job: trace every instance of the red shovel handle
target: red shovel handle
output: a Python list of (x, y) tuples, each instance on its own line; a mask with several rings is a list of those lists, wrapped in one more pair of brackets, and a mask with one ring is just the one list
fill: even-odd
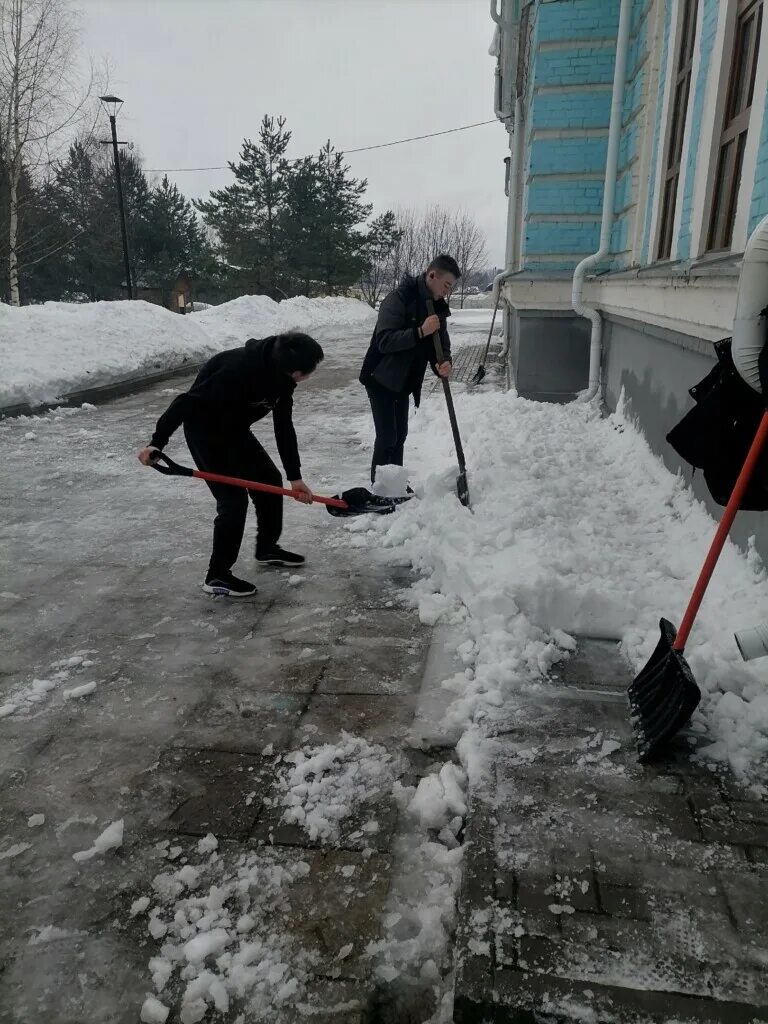
[[(166, 474), (193, 477), (213, 483), (217, 483), (262, 492), (295, 498), (295, 492), (290, 489), (255, 481), (192, 469), (174, 462), (165, 453), (157, 452), (153, 457), (151, 464), (154, 468)], [(313, 502), (342, 509), (348, 508), (347, 503), (339, 499), (313, 495)]]
[(768, 410), (763, 415), (759, 426), (722, 517), (686, 610), (673, 645), (673, 650), (683, 651), (717, 561), (741, 503), (765, 443), (768, 438)]

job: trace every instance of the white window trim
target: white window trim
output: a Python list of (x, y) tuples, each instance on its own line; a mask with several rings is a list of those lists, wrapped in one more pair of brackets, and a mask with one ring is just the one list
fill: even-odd
[(731, 248), (731, 252), (743, 252), (747, 244), (751, 205), (756, 171), (758, 153), (766, 104), (766, 92), (768, 88), (768, 8), (764, 0), (762, 26), (754, 94), (743, 161), (742, 174), (735, 217)]
[[(637, 197), (633, 228), (632, 265), (640, 265), (643, 253), (650, 183), (650, 169), (652, 161), (656, 124), (656, 105), (654, 101), (658, 94), (661, 72), (660, 64), (665, 16), (665, 4), (659, 0), (655, 5), (655, 28), (650, 46), (651, 66), (650, 72), (646, 79), (642, 103), (643, 115), (645, 119), (639, 168), (633, 186), (637, 188)], [(654, 262), (656, 249), (654, 232), (656, 220), (655, 209), (657, 205), (659, 174), (663, 161), (664, 142), (666, 135), (664, 128), (667, 122), (670, 58), (669, 43), (674, 32), (671, 24), (665, 73), (664, 90), (662, 96), (662, 111), (659, 132), (659, 149), (663, 151), (657, 154), (656, 164), (655, 191), (652, 202), (649, 248), (646, 258), (648, 262)], [(679, 25), (680, 17), (679, 9), (677, 20)]]
[[(671, 260), (679, 259), (679, 238), (682, 216), (683, 202), (688, 176), (687, 168), (691, 142), (691, 116), (696, 95), (701, 61), (701, 43), (704, 9), (704, 0), (700, 0), (697, 10), (697, 17), (695, 33), (695, 45), (691, 73), (691, 85), (686, 113), (682, 153), (681, 154), (681, 173), (679, 178), (670, 255)], [(675, 52), (679, 42), (681, 14), (679, 10), (680, 4), (676, 3), (678, 10), (677, 26), (675, 33)], [(669, 127), (668, 123), (670, 100), (667, 96), (667, 109), (665, 113), (665, 140)], [(655, 212), (657, 219), (660, 215), (661, 192), (657, 197), (656, 210)], [(670, 79), (667, 88), (669, 93), (671, 85)]]
[(691, 228), (690, 258), (695, 259), (705, 254), (711, 208), (711, 202), (719, 156), (723, 119), (728, 96), (732, 56), (735, 37), (737, 2), (732, 0), (719, 4), (717, 31), (710, 63), (699, 144), (699, 154), (710, 153), (708, 158), (700, 158), (697, 164), (694, 189)]

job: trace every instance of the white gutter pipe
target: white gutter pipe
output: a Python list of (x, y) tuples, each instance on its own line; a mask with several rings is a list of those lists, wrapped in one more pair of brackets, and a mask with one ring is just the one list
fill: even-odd
[[(745, 249), (739, 281), (736, 309), (733, 326), (731, 352), (734, 364), (739, 374), (749, 386), (762, 394), (763, 390), (760, 378), (760, 357), (768, 343), (768, 318), (764, 313), (768, 305), (768, 215), (760, 221), (750, 236)], [(761, 626), (735, 632), (736, 643), (743, 658), (746, 662), (768, 656), (768, 621)]]
[[(510, 137), (510, 164), (508, 198), (507, 226), (505, 248), (505, 267), (494, 279), (492, 290), (492, 300), (494, 309), (498, 303), (502, 282), (517, 272), (515, 251), (516, 247), (518, 203), (519, 162), (522, 149), (522, 125), (521, 111), (522, 105), (519, 98), (515, 99), (514, 127), (508, 126)], [(507, 325), (505, 317), (504, 337), (501, 355), (505, 356), (508, 352), (509, 344)]]
[(632, 0), (621, 0), (617, 40), (605, 175), (601, 230), (598, 250), (581, 261), (575, 268), (572, 287), (572, 307), (577, 314), (589, 319), (592, 324), (588, 389), (579, 396), (580, 401), (591, 401), (599, 391), (602, 353), (602, 316), (596, 308), (585, 304), (582, 300), (584, 283), (587, 272), (610, 253), (611, 236), (614, 222), (614, 207), (619, 147), (622, 124), (622, 116), (627, 58), (629, 42)]
[(764, 347), (768, 342), (768, 324), (761, 314), (768, 305), (768, 216), (765, 216), (753, 231), (745, 248), (739, 282), (731, 351), (734, 364), (741, 377), (754, 389), (762, 393), (758, 361)]

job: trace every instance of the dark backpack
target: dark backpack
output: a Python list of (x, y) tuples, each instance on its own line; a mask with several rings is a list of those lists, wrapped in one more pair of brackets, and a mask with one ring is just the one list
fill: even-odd
[[(727, 503), (765, 410), (764, 398), (743, 380), (735, 368), (731, 355), (731, 337), (715, 343), (717, 363), (707, 376), (688, 391), (696, 404), (667, 435), (667, 441), (684, 460), (702, 471), (708, 488), (714, 500), (723, 507)], [(768, 450), (764, 450), (740, 507), (750, 511), (768, 511)]]

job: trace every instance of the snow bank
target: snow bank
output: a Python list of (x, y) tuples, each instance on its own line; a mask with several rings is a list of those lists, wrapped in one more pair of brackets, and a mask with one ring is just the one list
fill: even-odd
[[(457, 395), (458, 415), (465, 441), (474, 515), (460, 509), (455, 494), (456, 467), (443, 403), (425, 402), (409, 438), (409, 463), (422, 500), (407, 503), (393, 516), (346, 524), (355, 544), (393, 547), (399, 560), (404, 552), (422, 575), (411, 593), (423, 621), (455, 624), (458, 672), (442, 684), (453, 696), (445, 724), (460, 732), (474, 725), (489, 734), (514, 716), (515, 696), (544, 680), (550, 668), (574, 647), (571, 634), (616, 638), (636, 672), (646, 663), (658, 639), (660, 614), (679, 622), (716, 527), (713, 520), (682, 479), (669, 473), (621, 410), (603, 420), (593, 406), (540, 404), (499, 393)], [(768, 749), (768, 659), (747, 666), (741, 659), (732, 635), (735, 629), (755, 620), (755, 609), (768, 606), (767, 571), (754, 552), (746, 555), (730, 542), (723, 552), (685, 653), (704, 695), (691, 727), (705, 737), (698, 756), (729, 764), (740, 777), (753, 779)], [(360, 439), (370, 444), (370, 424), (360, 425)]]
[(52, 402), (72, 392), (198, 363), (220, 350), (242, 344), (250, 337), (263, 337), (289, 329), (311, 330), (324, 326), (363, 326), (375, 323), (375, 313), (365, 304), (353, 299), (299, 297), (277, 303), (265, 296), (245, 296), (185, 317), (144, 301), (84, 303), (51, 302), (17, 309), (0, 303), (0, 409), (23, 403), (32, 405)]
[(184, 317), (143, 301), (129, 302), (103, 302), (84, 304), (56, 302), (17, 308), (0, 303), (0, 408), (23, 403), (35, 404), (51, 402), (71, 392), (107, 384), (136, 376), (147, 375), (204, 359), (214, 353), (216, 347), (206, 333), (189, 317)]

